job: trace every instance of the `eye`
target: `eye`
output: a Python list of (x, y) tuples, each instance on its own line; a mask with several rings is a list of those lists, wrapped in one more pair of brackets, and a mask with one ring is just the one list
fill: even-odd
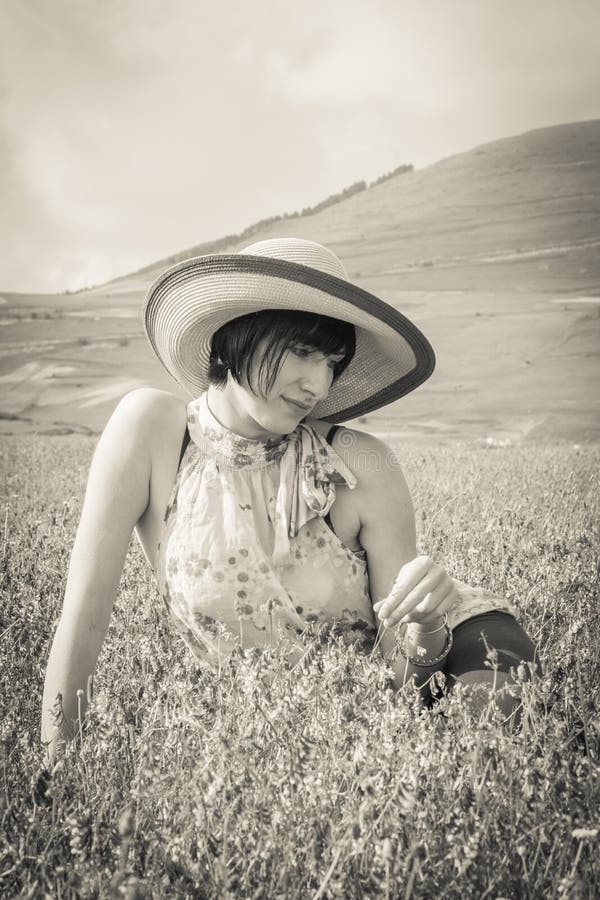
[[(295, 347), (292, 352), (296, 355), (305, 358), (320, 351), (303, 347)], [(335, 359), (330, 357), (329, 362), (329, 367), (335, 371), (336, 367), (342, 362), (343, 356), (337, 359)]]

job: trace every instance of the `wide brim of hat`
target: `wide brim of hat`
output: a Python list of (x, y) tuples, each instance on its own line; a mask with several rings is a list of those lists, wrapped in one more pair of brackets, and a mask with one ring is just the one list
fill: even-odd
[(435, 367), (435, 355), (429, 342), (414, 324), (389, 304), (350, 282), (314, 268), (280, 259), (246, 254), (216, 254), (187, 259), (163, 272), (149, 288), (143, 307), (144, 328), (153, 350), (170, 375), (194, 398), (208, 389), (208, 372), (212, 335), (224, 324), (239, 316), (265, 309), (307, 310), (352, 323), (356, 332), (356, 352), (349, 366), (333, 384), (326, 399), (313, 408), (310, 417), (339, 423), (366, 414), (390, 403), (412, 391), (429, 377)]

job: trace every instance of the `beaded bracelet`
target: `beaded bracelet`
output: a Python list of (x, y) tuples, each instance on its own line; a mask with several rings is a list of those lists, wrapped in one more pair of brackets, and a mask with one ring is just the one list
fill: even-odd
[(417, 667), (429, 667), (442, 661), (449, 653), (452, 647), (453, 641), (453, 634), (448, 625), (446, 616), (444, 623), (446, 631), (446, 645), (439, 655), (430, 659), (423, 659), (422, 656), (426, 654), (425, 648), (418, 646), (417, 652), (421, 657), (420, 659), (406, 654), (403, 648), (404, 639), (404, 635), (399, 643), (398, 648), (400, 653), (406, 661)]

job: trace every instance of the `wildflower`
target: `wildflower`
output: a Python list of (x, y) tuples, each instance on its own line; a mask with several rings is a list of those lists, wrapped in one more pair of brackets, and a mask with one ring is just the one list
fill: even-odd
[(598, 828), (591, 829), (581, 828), (577, 828), (572, 831), (572, 837), (579, 840), (591, 839), (595, 839), (598, 834)]
[(208, 806), (213, 803), (217, 795), (224, 785), (223, 779), (218, 774), (209, 785), (204, 797), (205, 804)]
[(439, 669), (432, 674), (431, 679), (431, 687), (439, 690), (443, 690), (446, 684), (446, 676), (444, 672)]
[(519, 681), (523, 682), (527, 681), (527, 669), (525, 665), (521, 661), (517, 668), (517, 676)]
[(74, 856), (81, 856), (91, 842), (91, 820), (89, 816), (80, 816), (74, 815), (67, 818), (66, 823), (69, 827), (69, 841), (71, 852)]
[(576, 619), (569, 627), (567, 633), (572, 636), (578, 635), (584, 628), (584, 623), (580, 619)]
[(234, 608), (237, 615), (242, 618), (251, 616), (254, 610), (251, 604), (245, 603), (244, 604), (243, 599), (236, 599), (234, 602)]

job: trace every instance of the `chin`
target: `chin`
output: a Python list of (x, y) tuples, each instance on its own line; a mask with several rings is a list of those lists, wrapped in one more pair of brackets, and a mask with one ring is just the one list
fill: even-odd
[(294, 425), (290, 423), (289, 418), (279, 415), (262, 416), (255, 420), (264, 430), (272, 436), (268, 439), (275, 439), (294, 430)]

